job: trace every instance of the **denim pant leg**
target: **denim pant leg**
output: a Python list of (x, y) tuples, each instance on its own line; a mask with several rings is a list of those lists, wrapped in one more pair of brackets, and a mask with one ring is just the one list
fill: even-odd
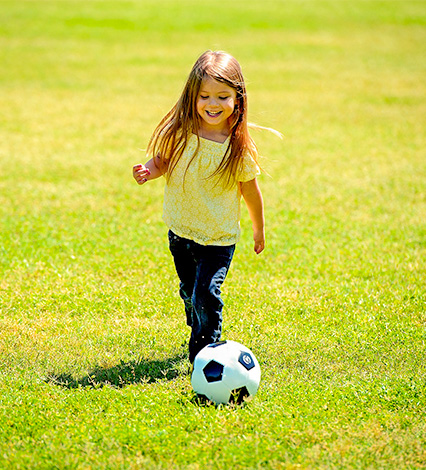
[(175, 235), (172, 231), (169, 231), (169, 248), (173, 256), (175, 265), (176, 271), (180, 280), (179, 289), (179, 293), (184, 303), (186, 316), (186, 321), (188, 326), (192, 327), (193, 319), (193, 311), (192, 298), (196, 275), (196, 261), (193, 252), (193, 242)]
[(193, 324), (189, 347), (190, 354), (189, 358), (192, 363), (196, 355), (202, 348), (208, 344), (216, 342), (220, 340), (222, 329), (222, 316), (223, 302), (221, 298), (221, 287), (225, 279), (229, 269), (235, 249), (235, 245), (229, 246), (205, 246), (197, 245), (196, 249), (197, 271), (192, 299), (193, 309)]

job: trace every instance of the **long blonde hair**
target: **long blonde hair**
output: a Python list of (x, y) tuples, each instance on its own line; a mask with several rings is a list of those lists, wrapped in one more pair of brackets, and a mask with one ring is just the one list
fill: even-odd
[(173, 108), (166, 114), (156, 128), (149, 142), (147, 151), (154, 157), (154, 162), (162, 171), (169, 180), (192, 134), (196, 135), (198, 139), (198, 146), (193, 158), (195, 157), (200, 145), (199, 133), (201, 118), (197, 111), (197, 100), (201, 84), (203, 79), (209, 77), (219, 82), (225, 83), (236, 91), (236, 102), (233, 114), (229, 117), (230, 131), (229, 144), (221, 162), (211, 177), (219, 175), (220, 179), (224, 179), (225, 185), (233, 186), (242, 167), (244, 155), (249, 154), (257, 163), (258, 159), (258, 152), (255, 144), (249, 133), (247, 117), (247, 92), (240, 64), (235, 58), (226, 52), (209, 50), (203, 53), (195, 63), (189, 75), (180, 98)]

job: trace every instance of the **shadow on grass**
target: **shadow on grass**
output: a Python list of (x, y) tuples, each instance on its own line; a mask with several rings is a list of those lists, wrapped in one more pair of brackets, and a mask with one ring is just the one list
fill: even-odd
[(122, 361), (117, 365), (110, 367), (97, 367), (88, 374), (80, 378), (75, 378), (71, 374), (63, 373), (62, 374), (50, 373), (46, 377), (45, 381), (49, 383), (71, 389), (86, 387), (91, 388), (100, 388), (107, 385), (119, 388), (138, 383), (152, 383), (161, 380), (171, 380), (186, 373), (182, 371), (182, 365), (183, 355), (177, 355), (174, 357), (161, 360), (143, 360), (126, 362)]

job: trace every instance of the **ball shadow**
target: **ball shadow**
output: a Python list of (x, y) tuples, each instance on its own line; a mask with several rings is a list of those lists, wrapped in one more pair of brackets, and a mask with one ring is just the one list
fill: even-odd
[(45, 382), (60, 386), (68, 389), (83, 388), (100, 388), (106, 385), (115, 387), (122, 388), (128, 385), (139, 383), (152, 383), (161, 380), (172, 380), (183, 374), (181, 365), (185, 356), (181, 354), (173, 357), (162, 360), (148, 360), (144, 359), (126, 362), (122, 361), (117, 365), (110, 367), (96, 367), (86, 375), (76, 379), (72, 374), (62, 373), (59, 374), (52, 372), (46, 375)]

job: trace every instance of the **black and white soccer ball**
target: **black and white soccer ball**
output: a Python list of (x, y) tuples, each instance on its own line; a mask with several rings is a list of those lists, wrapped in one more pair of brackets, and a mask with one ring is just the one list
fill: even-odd
[(232, 402), (240, 404), (247, 398), (252, 397), (256, 394), (260, 383), (261, 373), (259, 364), (253, 353), (246, 346), (234, 341), (223, 341), (211, 344), (203, 348), (196, 356), (194, 362), (194, 366), (191, 378), (191, 383), (194, 390), (199, 397), (204, 397), (217, 404), (223, 404)]

